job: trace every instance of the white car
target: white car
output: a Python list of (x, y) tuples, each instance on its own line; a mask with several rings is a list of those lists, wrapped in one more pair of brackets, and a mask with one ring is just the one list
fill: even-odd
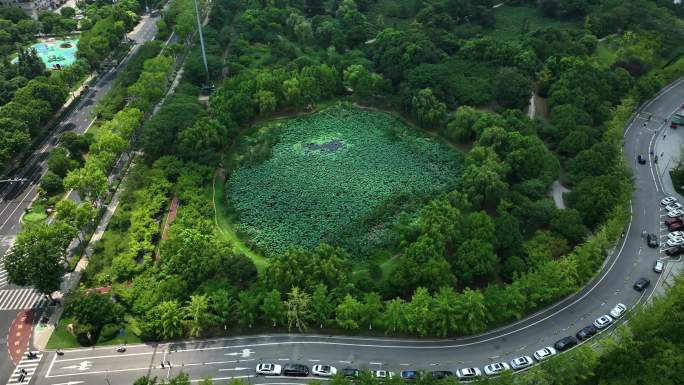
[(677, 210), (672, 210), (668, 211), (667, 216), (671, 218), (675, 218), (684, 215), (684, 211), (680, 209), (675, 209)]
[(510, 370), (510, 366), (507, 363), (503, 362), (499, 362), (487, 365), (484, 367), (484, 371), (486, 375), (491, 376), (497, 375), (506, 370)]
[(604, 315), (594, 320), (593, 324), (598, 330), (603, 329), (610, 325), (613, 321), (613, 319), (608, 315)]
[(657, 261), (656, 261), (653, 268), (654, 272), (658, 273), (658, 274), (662, 273), (664, 266), (663, 262), (659, 260)]
[(481, 376), (481, 372), (480, 369), (476, 368), (472, 367), (474, 368), (465, 368), (459, 369), (456, 371), (456, 375), (458, 379), (465, 380), (475, 378)]
[(675, 197), (669, 196), (661, 200), (661, 204), (666, 206), (671, 204), (677, 202), (677, 200)]
[(514, 359), (510, 361), (510, 363), (511, 367), (515, 370), (520, 370), (531, 366), (535, 363), (534, 362), (531, 357), (527, 356), (522, 356)]
[(269, 363), (261, 363), (256, 366), (256, 374), (259, 375), (280, 375), (282, 370), (282, 369), (281, 365)]
[(373, 371), (371, 372), (374, 377), (381, 380), (386, 379), (388, 379), (394, 377), (395, 373), (390, 371), (382, 370), (376, 370), (378, 371)]
[(673, 247), (683, 245), (684, 245), (684, 237), (674, 237), (676, 238), (671, 238), (667, 240), (666, 244), (668, 245), (666, 246)]
[(624, 304), (620, 303), (619, 303), (615, 305), (615, 307), (610, 311), (610, 315), (613, 319), (617, 319), (619, 318), (625, 313), (627, 308)]
[(671, 211), (679, 209), (683, 208), (681, 204), (677, 202), (673, 202), (665, 207), (666, 210)]
[(676, 231), (668, 233), (668, 237), (669, 239), (681, 237), (684, 237), (684, 231)]
[(549, 346), (536, 351), (535, 351), (533, 355), (536, 360), (541, 361), (547, 358), (556, 354), (557, 352), (554, 348)]
[(334, 367), (327, 365), (313, 365), (312, 369), (312, 373), (314, 376), (325, 377), (330, 377), (336, 374), (338, 370)]

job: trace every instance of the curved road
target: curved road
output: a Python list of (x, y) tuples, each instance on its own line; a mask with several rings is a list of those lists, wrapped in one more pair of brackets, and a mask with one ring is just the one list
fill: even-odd
[[(397, 339), (342, 337), (315, 335), (263, 335), (167, 344), (129, 346), (126, 353), (116, 353), (113, 347), (73, 350), (60, 357), (48, 351), (37, 370), (36, 384), (102, 384), (103, 378), (110, 385), (128, 385), (141, 376), (148, 374), (162, 378), (174, 375), (182, 369), (196, 381), (204, 377), (223, 380), (235, 377), (252, 377), (255, 364), (262, 361), (279, 363), (298, 362), (311, 366), (316, 363), (327, 363), (339, 368), (350, 367), (399, 371), (408, 369), (437, 370), (452, 370), (469, 366), (482, 367), (491, 362), (508, 361), (517, 356), (529, 355), (565, 336), (572, 335), (620, 302), (630, 307), (647, 300), (679, 261), (668, 258), (665, 271), (661, 276), (652, 271), (655, 260), (664, 256), (659, 249), (648, 249), (642, 231), (664, 235), (667, 231), (660, 225), (663, 214), (659, 201), (664, 195), (661, 181), (653, 161), (641, 166), (635, 161), (638, 154), (647, 155), (655, 145), (657, 137), (670, 133), (666, 120), (684, 100), (684, 79), (667, 88), (643, 108), (626, 129), (624, 137), (624, 155), (634, 174), (634, 195), (632, 205), (632, 220), (622, 241), (618, 243), (597, 278), (580, 292), (523, 320), (481, 335), (455, 339)], [(653, 284), (644, 292), (636, 292), (631, 285), (640, 277), (649, 277)], [(256, 383), (298, 383), (302, 380), (281, 377), (252, 380)], [(172, 366), (161, 368), (160, 361), (169, 361)]]

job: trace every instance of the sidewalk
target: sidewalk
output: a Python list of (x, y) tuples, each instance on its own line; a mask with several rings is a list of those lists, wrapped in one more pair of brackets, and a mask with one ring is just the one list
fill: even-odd
[[(82, 273), (86, 269), (88, 262), (94, 251), (94, 246), (102, 237), (106, 229), (118, 206), (123, 189), (120, 186), (115, 193), (102, 218), (87, 246), (85, 251), (85, 255), (80, 259), (74, 271), (65, 275), (60, 292), (52, 295), (54, 299), (61, 299), (65, 294), (78, 287)], [(38, 324), (35, 328), (32, 338), (32, 346), (37, 350), (44, 350), (54, 330), (56, 323), (60, 318), (63, 310), (63, 306), (59, 306), (51, 316), (47, 324)]]
[(684, 126), (677, 129), (670, 128), (668, 124), (660, 133), (656, 139), (655, 148), (655, 155), (659, 156), (657, 169), (662, 183), (662, 187), (665, 195), (671, 195), (677, 198), (680, 202), (684, 201), (684, 197), (677, 193), (673, 187), (673, 183), (670, 176), (669, 171), (676, 167), (681, 157), (682, 149), (684, 145)]

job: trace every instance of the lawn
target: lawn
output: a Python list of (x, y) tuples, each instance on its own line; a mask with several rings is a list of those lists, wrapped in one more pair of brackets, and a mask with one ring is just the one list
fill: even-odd
[[(416, 202), (438, 193), (455, 187), (461, 170), (462, 154), (408, 127), (397, 118), (388, 114), (338, 106), (307, 116), (286, 121), (276, 129), (276, 143), (271, 149), (270, 156), (256, 162), (244, 164), (233, 171), (226, 185), (231, 209), (238, 214), (235, 224), (238, 234), (246, 234), (255, 245), (267, 255), (282, 252), (292, 244), (309, 248), (324, 242), (345, 247), (350, 253), (382, 242), (388, 234), (390, 225), (400, 211), (417, 206)], [(236, 233), (224, 232), (232, 241)]]
[(539, 29), (553, 27), (564, 29), (572, 29), (581, 27), (580, 22), (568, 21), (544, 17), (536, 7), (516, 6), (503, 5), (495, 9), (496, 27), (487, 33), (488, 36), (499, 38), (504, 40), (517, 39), (524, 30), (533, 31)]
[(31, 223), (38, 223), (45, 220), (48, 217), (45, 211), (47, 207), (45, 203), (40, 200), (42, 199), (38, 199), (33, 202), (29, 211), (23, 215), (22, 220), (23, 222), (28, 224)]
[[(45, 349), (61, 349), (78, 348), (83, 347), (69, 331), (68, 333), (67, 326), (72, 322), (72, 318), (68, 317), (62, 317), (52, 334)], [(128, 344), (134, 344), (143, 342), (139, 337), (132, 332), (132, 328), (125, 323), (125, 332), (123, 337), (117, 335), (115, 338), (105, 341), (97, 341), (96, 346), (112, 346)]]

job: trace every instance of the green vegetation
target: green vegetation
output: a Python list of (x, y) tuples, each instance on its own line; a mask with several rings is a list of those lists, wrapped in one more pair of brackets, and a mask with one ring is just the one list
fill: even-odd
[[(399, 119), (383, 113), (338, 107), (324, 110), (313, 115), (288, 121), (280, 127), (265, 127), (258, 131), (258, 135), (272, 135), (275, 142), (268, 160), (240, 166), (231, 173), (227, 186), (229, 203), (239, 214), (238, 229), (251, 237), (257, 246), (269, 255), (282, 252), (292, 244), (309, 248), (325, 242), (335, 245), (344, 245), (355, 253), (363, 253), (363, 248), (383, 243), (384, 239), (382, 228), (392, 224), (395, 215), (403, 209), (403, 204), (454, 188), (459, 174), (461, 157), (445, 146), (411, 132)], [(246, 138), (246, 144), (250, 145), (254, 139)]]
[(487, 36), (505, 40), (512, 40), (517, 38), (520, 34), (524, 34), (532, 31), (549, 28), (560, 29), (579, 29), (581, 26), (581, 21), (574, 19), (558, 19), (545, 17), (539, 8), (531, 6), (518, 6), (504, 5), (495, 9), (494, 13), (496, 20), (496, 28), (486, 32)]

